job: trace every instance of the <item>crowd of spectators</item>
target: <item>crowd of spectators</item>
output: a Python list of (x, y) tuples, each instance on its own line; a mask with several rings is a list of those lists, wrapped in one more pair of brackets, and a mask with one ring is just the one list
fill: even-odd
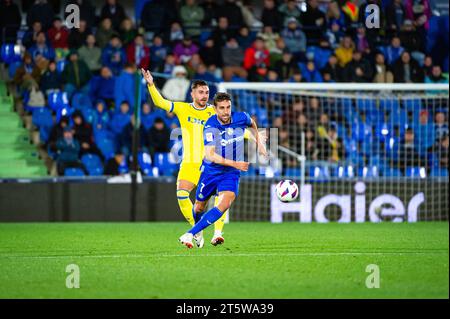
[[(81, 93), (89, 97), (93, 115), (78, 111), (60, 115), (45, 146), (55, 152), (60, 174), (69, 165), (80, 165), (79, 158), (84, 153), (95, 153), (104, 161), (109, 160), (95, 144), (95, 132), (103, 130), (110, 132), (115, 144), (115, 152), (129, 155), (133, 123), (131, 115), (136, 102), (134, 74), (138, 68), (150, 69), (155, 75), (157, 84), (166, 98), (173, 100), (186, 100), (191, 79), (202, 79), (212, 84), (222, 81), (307, 82), (442, 83), (449, 82), (441, 70), (448, 71), (448, 57), (433, 54), (428, 37), (431, 15), (429, 0), (306, 1), (284, 0), (263, 0), (263, 8), (255, 8), (252, 1), (142, 0), (135, 3), (135, 17), (129, 17), (119, 0), (106, 0), (102, 8), (97, 8), (88, 0), (68, 1), (79, 6), (81, 15), (79, 28), (68, 29), (64, 25), (60, 1), (42, 0), (22, 1), (22, 13), (26, 15), (26, 32), (17, 38), (22, 18), (18, 5), (11, 0), (1, 0), (0, 17), (3, 41), (14, 42), (20, 40), (26, 51), (15, 73), (14, 82), (24, 95), (28, 96), (30, 107), (46, 106), (48, 94), (57, 90), (66, 92), (69, 100)], [(345, 142), (334, 125), (328, 125), (331, 120), (317, 99), (295, 100), (281, 116), (270, 116), (270, 126), (280, 127), (280, 144), (296, 148), (299, 139), (291, 129), (297, 125), (305, 127), (308, 156), (313, 159), (338, 161), (346, 157)], [(178, 125), (174, 115), (153, 110), (153, 106), (146, 104), (147, 98), (145, 88), (142, 101), (141, 147), (153, 153), (169, 149), (169, 136), (166, 131)], [(368, 30), (365, 25), (365, 7), (373, 3), (382, 7), (382, 28)], [(211, 98), (216, 89), (211, 85)], [(434, 148), (441, 147), (443, 143), (438, 142)], [(443, 139), (449, 134), (438, 135)]]

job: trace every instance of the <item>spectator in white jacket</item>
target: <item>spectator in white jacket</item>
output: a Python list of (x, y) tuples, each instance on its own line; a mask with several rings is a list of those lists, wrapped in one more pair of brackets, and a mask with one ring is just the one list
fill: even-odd
[(184, 101), (189, 88), (190, 82), (187, 78), (187, 71), (184, 66), (179, 65), (174, 68), (172, 72), (172, 78), (167, 81), (163, 86), (162, 93), (166, 99), (173, 101)]

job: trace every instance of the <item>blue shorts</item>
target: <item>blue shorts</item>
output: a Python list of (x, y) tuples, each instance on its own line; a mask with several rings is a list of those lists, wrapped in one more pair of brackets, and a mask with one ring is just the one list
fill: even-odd
[(205, 201), (217, 193), (224, 191), (229, 191), (234, 192), (237, 198), (239, 187), (239, 180), (240, 176), (234, 172), (229, 174), (208, 174), (203, 172), (200, 177), (196, 193), (196, 199), (199, 201)]

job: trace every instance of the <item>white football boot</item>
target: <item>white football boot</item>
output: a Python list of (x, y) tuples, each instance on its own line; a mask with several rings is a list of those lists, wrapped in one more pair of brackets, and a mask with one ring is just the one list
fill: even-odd
[(203, 248), (205, 240), (204, 239), (203, 235), (203, 231), (200, 231), (200, 232), (193, 236), (193, 238), (198, 249), (199, 248)]
[(193, 242), (192, 244), (193, 239), (193, 235), (190, 233), (185, 233), (179, 238), (179, 242), (183, 245), (190, 249), (193, 248)]
[(221, 231), (216, 231), (215, 230), (214, 235), (211, 241), (211, 244), (215, 246), (220, 245), (224, 243), (224, 239), (223, 235)]

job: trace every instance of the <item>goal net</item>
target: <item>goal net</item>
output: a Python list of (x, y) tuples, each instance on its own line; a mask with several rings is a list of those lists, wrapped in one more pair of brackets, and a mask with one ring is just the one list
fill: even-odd
[[(270, 159), (262, 159), (257, 156), (252, 145), (248, 146), (247, 158), (252, 164), (250, 170), (241, 177), (240, 192), (229, 220), (250, 221), (299, 221), (378, 222), (382, 221), (405, 222), (448, 220), (449, 203), (448, 194), (448, 128), (449, 92), (447, 84), (412, 84), (300, 83), (221, 83), (218, 89), (232, 94), (234, 110), (247, 111), (257, 122), (258, 126), (266, 129)], [(300, 186), (300, 196), (295, 202), (283, 203), (276, 198), (274, 186), (281, 179), (292, 179)]]

